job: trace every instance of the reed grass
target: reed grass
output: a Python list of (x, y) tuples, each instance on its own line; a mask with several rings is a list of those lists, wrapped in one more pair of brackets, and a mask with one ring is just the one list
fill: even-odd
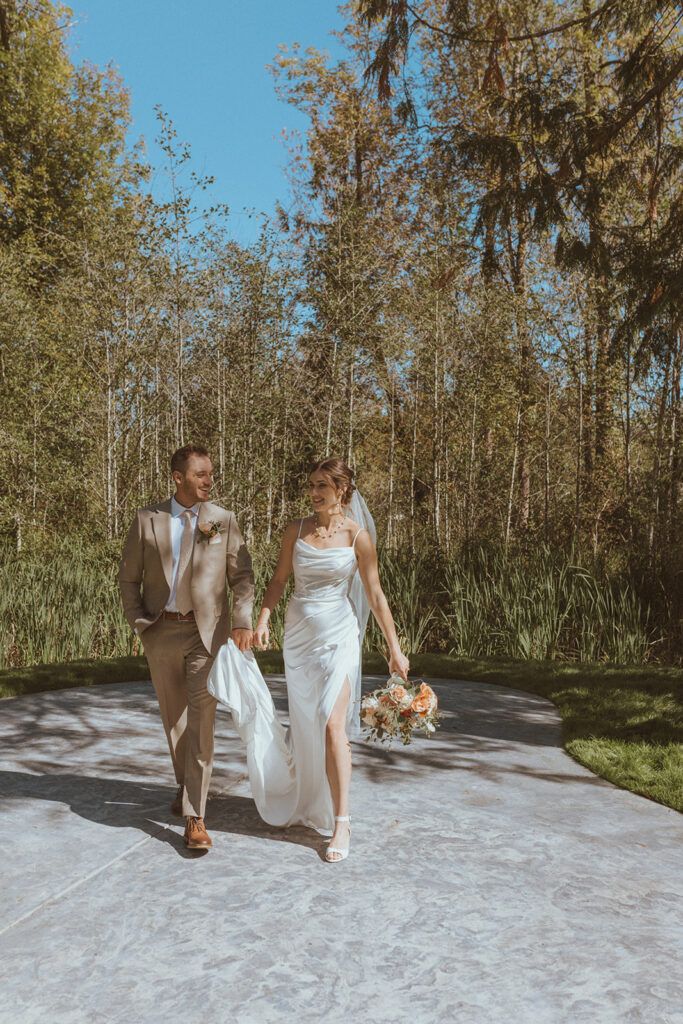
[(562, 659), (583, 662), (645, 663), (662, 640), (661, 633), (654, 625), (649, 607), (642, 602), (629, 579), (582, 563), (573, 556), (540, 548), (534, 552), (510, 557), (503, 551), (479, 551), (473, 556), (446, 566), (444, 576), (444, 600), (441, 612), (447, 627), (450, 654), (462, 657), (499, 656), (515, 659)]
[[(643, 664), (665, 651), (666, 632), (626, 575), (586, 564), (567, 552), (542, 550), (507, 555), (503, 550), (483, 551), (446, 560), (437, 550), (425, 548), (412, 557), (406, 552), (379, 551), (380, 575), (404, 650), (410, 656), (430, 649), (460, 657), (493, 657)], [(139, 644), (123, 618), (116, 577), (120, 544), (95, 544), (72, 538), (16, 554), (9, 544), (0, 545), (0, 669), (39, 664), (62, 663), (85, 658), (117, 658), (139, 653)], [(277, 545), (256, 547), (253, 552), (257, 609), (277, 558)], [(282, 647), (286, 606), (292, 583), (271, 618), (271, 644)], [(365, 651), (382, 650), (385, 641), (371, 616), (365, 640)]]
[[(426, 558), (413, 559), (390, 553), (385, 548), (379, 548), (379, 563), (380, 579), (390, 607), (402, 648), (406, 654), (416, 653), (431, 646), (436, 647), (435, 626), (439, 621), (439, 608), (434, 587), (434, 577), (426, 565)], [(376, 620), (370, 615), (364, 643), (366, 651), (383, 650), (385, 645), (384, 639)]]
[(116, 578), (119, 551), (117, 545), (91, 545), (71, 538), (39, 549), (15, 552), (7, 542), (0, 547), (0, 668), (8, 668), (29, 665), (67, 662), (79, 659), (123, 657), (137, 652), (138, 642), (124, 618)]

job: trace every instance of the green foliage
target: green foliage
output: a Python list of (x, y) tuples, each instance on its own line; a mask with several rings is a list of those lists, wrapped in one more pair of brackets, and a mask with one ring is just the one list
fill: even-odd
[[(334, 451), (352, 464), (378, 523), (382, 576), (405, 648), (577, 660), (673, 660), (681, 657), (682, 474), (681, 437), (681, 283), (679, 26), (664, 1), (644, 6), (618, 0), (595, 18), (593, 5), (571, 0), (565, 16), (581, 15), (570, 30), (549, 25), (558, 5), (433, 2), (428, 23), (413, 24), (415, 11), (380, 0), (348, 8), (348, 59), (335, 64), (320, 50), (283, 49), (274, 68), (279, 93), (309, 118), (311, 128), (291, 150), (292, 201), (277, 227), (264, 218), (258, 240), (246, 248), (230, 237), (225, 207), (201, 208), (212, 179), (195, 174), (190, 151), (159, 108), (162, 166), (152, 195), (137, 154), (124, 151), (128, 95), (115, 74), (71, 62), (63, 10), (45, 0), (24, 4), (6, 0), (8, 34), (0, 49), (0, 438), (0, 518), (4, 665), (130, 652), (113, 579), (115, 553), (136, 509), (169, 494), (169, 454), (182, 442), (199, 441), (209, 446), (216, 471), (215, 500), (234, 510), (255, 555), (260, 596), (285, 522), (301, 511), (307, 460)], [(414, 89), (413, 113), (432, 130), (416, 132), (363, 85), (363, 70), (385, 27), (391, 29), (380, 55), (385, 87), (412, 40), (420, 39), (405, 85)], [(272, 620), (273, 642), (282, 643), (284, 600)], [(370, 625), (367, 647), (383, 646), (377, 627)]]
[(524, 659), (565, 659), (586, 662), (611, 661), (625, 663), (642, 663), (648, 660), (658, 637), (651, 624), (649, 609), (643, 605), (629, 579), (576, 563), (574, 554), (541, 549), (522, 555), (480, 551), (473, 557), (458, 560), (447, 567), (445, 575), (446, 608), (443, 612), (452, 645), (451, 653), (461, 656), (500, 656)]
[[(74, 537), (56, 541), (49, 547), (33, 545), (17, 553), (6, 540), (0, 545), (0, 668), (57, 664), (89, 659), (119, 658), (140, 652), (140, 643), (124, 619), (116, 575), (120, 553), (120, 543), (90, 542)], [(278, 548), (273, 543), (254, 551), (257, 607), (276, 563)], [(284, 619), (287, 601), (292, 588), (292, 583), (271, 618), (271, 645), (281, 649), (284, 636)]]
[[(254, 615), (258, 613), (267, 586), (277, 563), (279, 548), (279, 544), (274, 543), (267, 545), (260, 545), (254, 550), (252, 558), (255, 578), (255, 594)], [(281, 650), (284, 642), (284, 624), (287, 605), (293, 589), (293, 580), (291, 577), (280, 601), (273, 611), (269, 620), (269, 645), (276, 649)]]
[[(509, 658), (640, 663), (666, 655), (664, 622), (657, 629), (632, 579), (601, 567), (576, 564), (572, 555), (542, 550), (532, 553), (494, 551), (444, 560), (438, 550), (423, 548), (414, 558), (406, 551), (392, 552), (380, 547), (380, 575), (404, 650), (411, 655), (439, 648), (460, 656), (501, 656)], [(119, 543), (85, 543), (75, 537), (56, 542), (49, 548), (34, 546), (17, 554), (6, 541), (0, 548), (0, 668), (70, 661), (85, 658), (108, 658), (138, 653), (139, 646), (122, 615), (116, 576)], [(278, 545), (274, 542), (253, 548), (257, 609), (277, 559)], [(278, 649), (283, 645), (285, 609), (293, 586), (292, 580), (271, 619), (271, 644)], [(365, 651), (385, 649), (381, 631), (371, 616), (365, 640)]]
[[(683, 812), (683, 671), (672, 667), (581, 664), (556, 661), (509, 661), (502, 658), (463, 658), (426, 654), (411, 658), (411, 675), (488, 682), (536, 693), (554, 702), (562, 715), (563, 741), (569, 753), (586, 767), (617, 785)], [(364, 671), (381, 671), (381, 665), (367, 663)]]
[[(114, 683), (146, 680), (150, 678), (149, 666), (144, 655), (101, 659), (80, 659), (64, 663), (37, 665), (28, 667), (0, 670), (0, 698), (86, 686)], [(256, 651), (256, 656), (263, 673), (283, 673), (283, 661), (280, 651)]]
[(0, 670), (0, 698), (11, 697), (70, 688), (110, 683), (136, 681), (149, 679), (149, 668), (146, 660), (142, 655), (101, 659), (79, 659), (59, 664), (39, 664), (26, 667)]
[(7, 46), (0, 48), (0, 220), (0, 242), (24, 243), (24, 252), (31, 257), (35, 284), (41, 276), (52, 280), (64, 270), (72, 235), (92, 219), (92, 209), (111, 205), (116, 188), (115, 169), (121, 154), (128, 118), (128, 97), (115, 72), (85, 65), (76, 69), (69, 59), (66, 34), (62, 26), (72, 13), (68, 8), (41, 0), (29, 5), (10, 0), (3, 4), (8, 29)]
[[(426, 550), (413, 559), (405, 551), (400, 554), (390, 552), (385, 548), (380, 548), (378, 561), (381, 581), (391, 609), (402, 650), (409, 656), (435, 644), (434, 626), (438, 619), (437, 596), (433, 588), (434, 577), (430, 575), (426, 564), (428, 554)], [(370, 615), (365, 640), (365, 650), (385, 650), (385, 640), (374, 618)]]
[(66, 662), (86, 658), (110, 658), (133, 654), (137, 642), (124, 618), (115, 573), (119, 564), (115, 546), (85, 545), (75, 538), (56, 543), (51, 550), (26, 550), (17, 554), (6, 541), (0, 548), (0, 620), (1, 626), (0, 667)]

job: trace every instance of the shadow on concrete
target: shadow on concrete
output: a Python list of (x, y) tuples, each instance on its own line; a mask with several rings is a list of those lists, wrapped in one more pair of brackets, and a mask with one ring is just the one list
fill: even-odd
[[(181, 820), (172, 817), (169, 806), (176, 792), (156, 702), (150, 683), (104, 685), (84, 699), (75, 691), (62, 691), (25, 698), (7, 703), (3, 732), (6, 747), (13, 747), (12, 770), (0, 771), (1, 806), (31, 798), (65, 805), (82, 818), (113, 828), (132, 828), (170, 846), (183, 857), (197, 857), (182, 843)], [(402, 787), (444, 772), (461, 773), (463, 790), (474, 777), (493, 782), (502, 795), (511, 778), (537, 779), (553, 784), (581, 783), (595, 787), (609, 784), (576, 765), (567, 755), (556, 758), (562, 745), (558, 711), (538, 696), (492, 686), (430, 680), (438, 695), (443, 717), (439, 731), (430, 739), (419, 737), (407, 748), (397, 743), (390, 749), (358, 740), (353, 743), (354, 772), (370, 783)], [(208, 832), (241, 835), (305, 846), (324, 856), (325, 838), (306, 828), (275, 829), (261, 820), (252, 799), (230, 792), (246, 775), (246, 759), (228, 713), (221, 709), (216, 719), (216, 756), (212, 789), (206, 814)], [(284, 679), (278, 677), (268, 680), (281, 720), (287, 707)], [(543, 746), (554, 752), (549, 761), (537, 753)], [(367, 678), (364, 687), (370, 689), (384, 681)]]
[[(41, 753), (53, 743), (57, 726), (60, 747), (72, 756), (102, 742), (109, 745), (118, 739), (125, 740), (128, 750), (140, 738), (158, 734), (161, 728), (158, 707), (150, 683), (108, 684), (98, 687), (97, 701), (87, 700), (82, 705), (64, 698), (76, 691), (58, 691), (9, 702), (5, 707), (5, 742), (18, 749)], [(490, 685), (485, 696), (475, 684), (429, 680), (437, 693), (443, 716), (437, 736), (448, 739), (448, 745), (457, 748), (463, 740), (478, 739), (495, 747), (498, 741), (533, 746), (562, 747), (559, 715), (549, 702), (537, 696)], [(284, 681), (267, 679), (280, 720), (286, 723), (288, 709)], [(219, 707), (215, 728), (228, 743), (236, 739), (228, 711)], [(371, 678), (364, 680), (366, 691), (383, 682)], [(125, 718), (125, 727), (116, 724)]]
[[(171, 824), (182, 826), (182, 820), (171, 815), (170, 804), (176, 790), (144, 782), (62, 773), (29, 774), (20, 772), (0, 771), (0, 807), (7, 809), (10, 802), (31, 799), (45, 800), (69, 806), (72, 812), (87, 820), (113, 828), (135, 828), (156, 840), (168, 844), (183, 857), (192, 858), (203, 855), (206, 851), (191, 851), (186, 848), (181, 835), (166, 826)], [(301, 827), (278, 829), (263, 823), (251, 798), (230, 794), (217, 794), (210, 797), (207, 809), (207, 826), (210, 832), (249, 836), (303, 846), (314, 850), (324, 859), (326, 840), (315, 831)]]
[(354, 769), (362, 772), (371, 783), (398, 785), (403, 775), (410, 779), (433, 772), (451, 771), (472, 774), (489, 781), (504, 783), (508, 776), (523, 776), (555, 783), (582, 783), (598, 786), (610, 786), (607, 782), (584, 769), (579, 768), (566, 753), (567, 771), (549, 771), (525, 761), (523, 745), (518, 746), (518, 757), (511, 757), (511, 741), (490, 742), (468, 735), (445, 741), (438, 739), (416, 740), (407, 748), (397, 745), (387, 749), (377, 744), (357, 743), (354, 749)]

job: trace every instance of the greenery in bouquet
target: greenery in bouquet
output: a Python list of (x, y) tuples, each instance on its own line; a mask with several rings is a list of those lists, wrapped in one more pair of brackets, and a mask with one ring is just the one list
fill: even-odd
[(392, 675), (386, 685), (364, 696), (360, 702), (360, 713), (361, 721), (368, 731), (367, 740), (385, 742), (390, 746), (393, 739), (399, 737), (404, 745), (411, 744), (413, 731), (420, 731), (429, 736), (435, 731), (439, 718), (437, 697), (431, 687), (423, 681), (419, 680), (412, 684), (406, 685), (398, 675)]

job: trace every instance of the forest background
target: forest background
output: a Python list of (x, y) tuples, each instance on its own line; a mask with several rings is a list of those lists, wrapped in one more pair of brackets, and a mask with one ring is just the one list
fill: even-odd
[(68, 9), (42, 0), (0, 0), (0, 611), (0, 667), (129, 653), (135, 643), (121, 615), (114, 575), (121, 543), (136, 509), (170, 493), (169, 454), (189, 440), (208, 445), (216, 468), (215, 501), (234, 509), (253, 552), (262, 588), (285, 522), (304, 511), (308, 460), (333, 452), (348, 460), (377, 520), (382, 576), (407, 651), (622, 662), (681, 661), (681, 396), (683, 256), (682, 5), (668, 0), (536, 1), (362, 0), (344, 6), (346, 59), (332, 63), (323, 51), (283, 46), (273, 59), (274, 88), (310, 119), (307, 133), (289, 139), (290, 204), (264, 214), (258, 240), (245, 247), (231, 237), (228, 207), (205, 204), (212, 180), (198, 173), (168, 114), (158, 111), (166, 195), (156, 194), (143, 152), (126, 150), (129, 96), (114, 69), (73, 64), (68, 51)]

